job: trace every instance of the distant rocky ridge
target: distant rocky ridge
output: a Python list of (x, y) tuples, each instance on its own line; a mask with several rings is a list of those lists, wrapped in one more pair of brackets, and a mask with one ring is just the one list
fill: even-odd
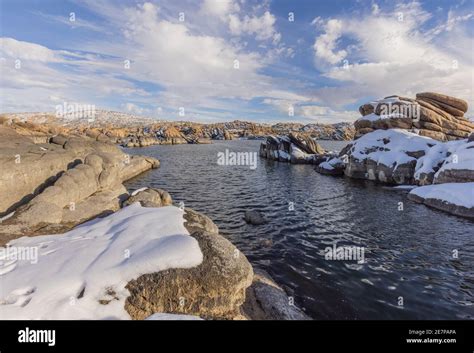
[(208, 124), (182, 121), (174, 122), (158, 120), (111, 111), (97, 110), (93, 119), (85, 118), (59, 118), (49, 113), (6, 113), (0, 115), (0, 121), (21, 128), (22, 124), (27, 127), (29, 131), (36, 131), (39, 136), (58, 133), (69, 135), (87, 136), (103, 141), (108, 140), (126, 147), (143, 147), (158, 144), (210, 143), (214, 140), (228, 140), (240, 138), (260, 139), (270, 135), (277, 135), (293, 133), (305, 133), (316, 139), (329, 140), (352, 140), (355, 131), (352, 123), (320, 124), (311, 124), (291, 123), (263, 124), (237, 120), (229, 122), (215, 123)]

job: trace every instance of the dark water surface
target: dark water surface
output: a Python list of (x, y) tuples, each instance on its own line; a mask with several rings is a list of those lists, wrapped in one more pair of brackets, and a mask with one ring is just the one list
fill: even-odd
[[(474, 317), (474, 222), (439, 212), (409, 201), (405, 191), (398, 191), (368, 182), (320, 175), (309, 165), (292, 165), (258, 158), (258, 166), (254, 171), (245, 166), (217, 166), (217, 153), (226, 151), (258, 151), (260, 141), (218, 141), (211, 145), (154, 146), (140, 149), (127, 149), (127, 153), (153, 156), (161, 160), (161, 168), (148, 172), (128, 182), (126, 186), (131, 190), (146, 186), (167, 189), (176, 202), (183, 201), (186, 205), (209, 216), (219, 227), (221, 232), (245, 254), (254, 266), (267, 270), (275, 280), (294, 296), (296, 303), (312, 317), (318, 319), (457, 319)], [(324, 250), (335, 243), (339, 246), (359, 246), (365, 249), (365, 263), (359, 264), (355, 261), (331, 261), (325, 259)], [(247, 225), (243, 219), (244, 210), (259, 209), (270, 222), (257, 226)], [(323, 147), (339, 150), (345, 143), (322, 141)], [(289, 202), (294, 202), (294, 211), (289, 210)], [(453, 257), (454, 250), (458, 251), (458, 258)], [(399, 211), (401, 201), (404, 210)]]

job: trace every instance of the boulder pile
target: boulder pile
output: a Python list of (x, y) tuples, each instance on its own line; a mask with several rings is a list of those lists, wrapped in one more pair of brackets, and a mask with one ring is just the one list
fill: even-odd
[(377, 130), (366, 134), (349, 144), (339, 153), (338, 157), (327, 158), (316, 166), (316, 171), (322, 174), (331, 175), (344, 175), (351, 178), (371, 180), (381, 183), (392, 185), (407, 185), (420, 186), (411, 191), (409, 195), (410, 199), (456, 215), (474, 219), (474, 140), (470, 138), (454, 141), (443, 142), (427, 137), (421, 136), (403, 129), (390, 129), (386, 130)]
[(421, 136), (429, 137), (439, 141), (449, 141), (463, 139), (467, 138), (474, 130), (474, 123), (464, 116), (468, 109), (468, 103), (461, 99), (437, 93), (429, 92), (425, 92), (416, 94), (416, 99), (398, 96), (397, 95), (386, 97), (381, 100), (368, 103), (360, 106), (359, 111), (363, 116), (354, 123), (356, 130), (356, 138), (376, 130), (383, 130), (396, 128), (403, 129), (413, 132)]
[(261, 143), (259, 152), (261, 157), (272, 160), (276, 160), (282, 162), (289, 162), (295, 164), (317, 164), (317, 162), (325, 152), (323, 148), (308, 134), (291, 132), (288, 136), (269, 136)]

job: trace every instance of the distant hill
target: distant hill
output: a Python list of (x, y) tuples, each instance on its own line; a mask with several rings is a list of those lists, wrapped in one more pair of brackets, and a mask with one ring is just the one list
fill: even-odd
[(351, 140), (354, 135), (354, 128), (352, 123), (339, 123), (331, 124), (313, 123), (309, 124), (295, 123), (284, 123), (268, 124), (237, 120), (228, 122), (210, 123), (201, 123), (185, 121), (172, 121), (158, 120), (137, 115), (105, 110), (95, 110), (93, 116), (85, 114), (68, 114), (58, 117), (54, 113), (36, 112), (14, 113), (5, 113), (0, 115), (4, 121), (11, 121), (49, 126), (61, 127), (62, 130), (81, 134), (89, 130), (93, 130), (111, 137), (121, 137), (159, 134), (158, 135), (166, 134), (166, 130), (173, 129), (172, 136), (193, 136), (197, 138), (224, 139), (226, 134), (234, 138), (245, 137), (256, 137), (270, 135), (285, 135), (291, 132), (304, 132), (317, 139), (332, 140)]

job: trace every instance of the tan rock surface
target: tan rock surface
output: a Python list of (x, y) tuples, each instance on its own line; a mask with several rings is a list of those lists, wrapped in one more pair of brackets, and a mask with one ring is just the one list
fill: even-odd
[[(126, 300), (125, 309), (133, 319), (143, 319), (157, 312), (197, 315), (206, 319), (233, 319), (240, 316), (240, 307), (244, 303), (246, 289), (251, 285), (254, 271), (244, 255), (227, 240), (217, 233), (217, 226), (209, 224), (209, 219), (196, 212), (185, 210), (186, 227), (191, 234), (198, 242), (204, 257), (201, 265), (188, 269), (172, 269), (150, 274), (145, 274), (127, 284), (130, 295)], [(188, 223), (193, 226), (188, 229)]]

